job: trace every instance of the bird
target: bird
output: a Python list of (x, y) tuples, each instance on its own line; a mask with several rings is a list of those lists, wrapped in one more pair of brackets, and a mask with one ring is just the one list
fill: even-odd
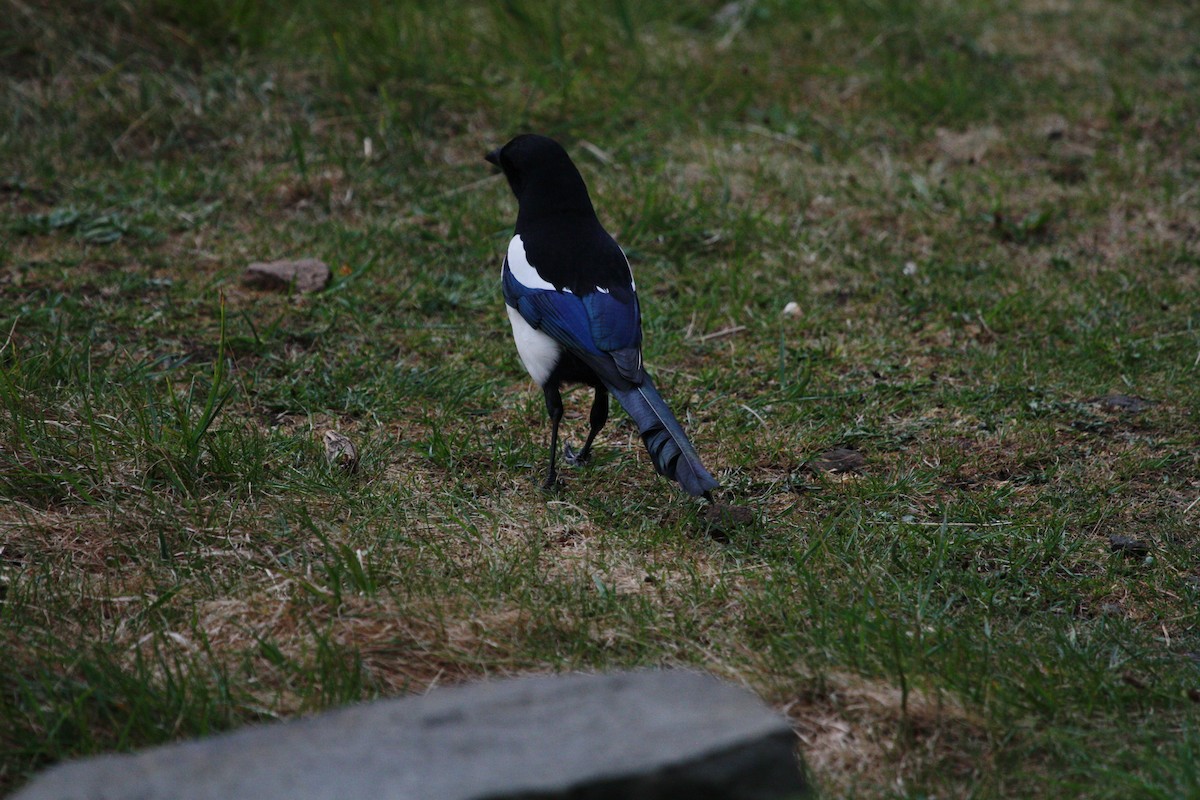
[(502, 171), (519, 205), (513, 236), (509, 242), (502, 267), (503, 296), (519, 358), (530, 376), (542, 389), (551, 426), (549, 462), (544, 488), (549, 492), (558, 486), (556, 461), (563, 408), (562, 384), (581, 384), (595, 388), (586, 441), (578, 454), (564, 444), (564, 458), (574, 466), (588, 462), (596, 436), (608, 421), (610, 393), (635, 422), (657, 472), (677, 482), (688, 494), (710, 500), (719, 484), (705, 468), (687, 435), (657, 390), (643, 363), (640, 307), (629, 262), (623, 250), (599, 221), (583, 178), (563, 146), (550, 137), (523, 133), (484, 157)]

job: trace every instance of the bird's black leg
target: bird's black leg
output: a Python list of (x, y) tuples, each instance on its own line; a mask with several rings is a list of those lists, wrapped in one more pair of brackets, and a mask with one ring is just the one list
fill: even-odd
[(557, 486), (556, 459), (558, 444), (558, 432), (559, 424), (563, 415), (563, 407), (561, 395), (557, 385), (550, 383), (543, 387), (547, 411), (552, 424), (552, 431), (550, 448), (548, 474), (543, 487), (546, 491), (553, 491)]
[(603, 384), (596, 386), (594, 399), (589, 417), (590, 428), (588, 436), (582, 449), (576, 454), (568, 445), (564, 445), (564, 455), (567, 461), (573, 465), (583, 465), (589, 460), (592, 445), (596, 436), (607, 422), (609, 411), (609, 396), (607, 388)]

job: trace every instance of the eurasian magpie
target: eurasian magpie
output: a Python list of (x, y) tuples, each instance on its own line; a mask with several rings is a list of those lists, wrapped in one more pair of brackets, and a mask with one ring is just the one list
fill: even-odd
[(573, 464), (587, 461), (596, 436), (608, 419), (610, 391), (636, 423), (658, 473), (677, 481), (689, 494), (707, 496), (719, 485), (702, 464), (684, 431), (655, 388), (642, 363), (640, 310), (630, 266), (624, 252), (600, 224), (582, 177), (562, 146), (550, 138), (526, 133), (485, 156), (502, 170), (519, 204), (514, 236), (509, 243), (502, 269), (503, 294), (518, 353), (525, 368), (543, 390), (552, 428), (546, 490), (555, 487), (558, 428), (564, 411), (559, 387), (566, 381), (594, 386), (595, 395), (589, 418), (590, 429), (582, 450), (577, 455), (564, 445), (564, 457)]

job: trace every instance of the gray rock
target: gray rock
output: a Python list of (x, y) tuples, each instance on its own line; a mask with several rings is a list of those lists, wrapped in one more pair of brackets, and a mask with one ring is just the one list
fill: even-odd
[(1153, 402), (1140, 397), (1122, 394), (1110, 394), (1105, 396), (1093, 397), (1088, 402), (1097, 404), (1105, 410), (1115, 412), (1127, 412), (1133, 414), (1139, 413), (1153, 406)]
[(866, 464), (866, 459), (862, 454), (855, 450), (847, 448), (834, 448), (809, 461), (807, 465), (813, 472), (832, 472), (839, 473), (860, 472)]
[(243, 279), (246, 284), (257, 288), (275, 290), (286, 290), (294, 285), (297, 290), (303, 293), (319, 291), (327, 285), (331, 276), (328, 266), (322, 261), (315, 259), (303, 259), (251, 263), (246, 269)]
[(305, 719), (249, 728), (203, 740), (158, 747), (138, 754), (102, 756), (52, 768), (16, 795), (14, 800), (326, 800), (517, 800), (633, 798), (637, 800), (762, 800), (805, 797), (807, 791), (794, 753), (795, 737), (787, 724), (752, 694), (707, 675), (682, 671), (646, 671), (601, 675), (545, 676), (435, 690), (425, 695), (354, 706)]

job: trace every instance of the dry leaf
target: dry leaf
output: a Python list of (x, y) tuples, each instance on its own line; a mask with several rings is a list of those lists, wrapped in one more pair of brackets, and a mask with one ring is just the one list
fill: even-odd
[(349, 438), (335, 431), (331, 430), (324, 433), (323, 440), (326, 456), (331, 465), (350, 473), (356, 472), (359, 464), (359, 457), (356, 447)]

